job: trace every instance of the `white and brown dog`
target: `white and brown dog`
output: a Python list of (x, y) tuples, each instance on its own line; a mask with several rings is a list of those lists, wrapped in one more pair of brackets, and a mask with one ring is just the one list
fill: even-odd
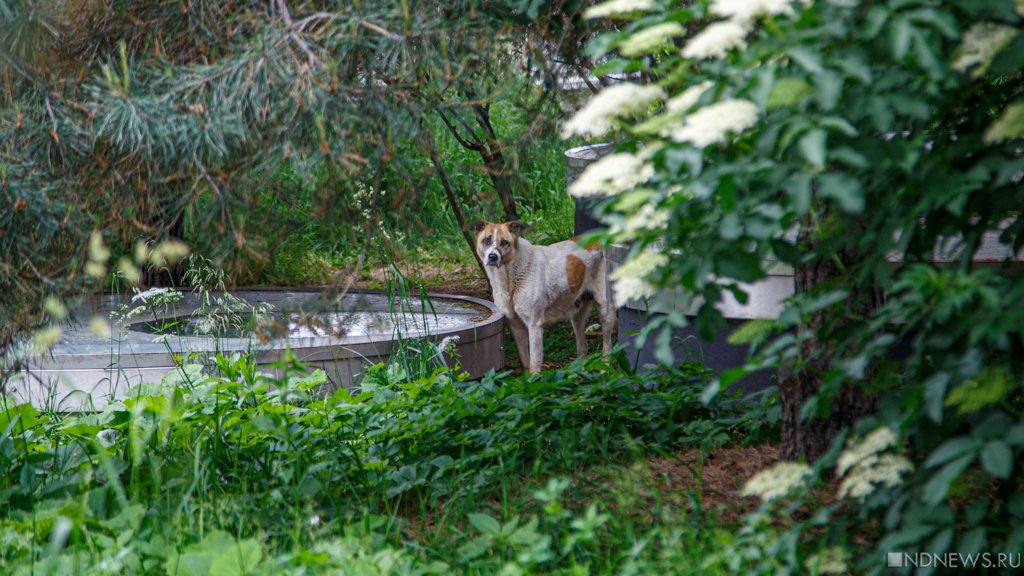
[(585, 324), (592, 301), (598, 306), (603, 339), (603, 349), (606, 354), (611, 346), (611, 335), (615, 325), (615, 308), (608, 292), (605, 274), (605, 261), (601, 251), (583, 248), (572, 239), (547, 246), (533, 245), (520, 236), (527, 226), (520, 222), (491, 223), (480, 220), (471, 227), (476, 236), (476, 248), (492, 286), (494, 302), (507, 318), (524, 368), (531, 372), (540, 371), (543, 360), (543, 330), (545, 326), (569, 319), (572, 324), (578, 356), (586, 355)]

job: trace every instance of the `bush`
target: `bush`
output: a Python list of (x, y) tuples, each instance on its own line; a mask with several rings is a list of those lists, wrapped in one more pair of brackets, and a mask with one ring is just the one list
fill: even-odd
[[(600, 509), (573, 511), (562, 502), (566, 486), (556, 478), (595, 464), (651, 454), (693, 441), (695, 422), (722, 442), (736, 441), (763, 423), (735, 419), (742, 406), (724, 402), (708, 407), (698, 401), (708, 373), (688, 365), (662, 373), (624, 374), (611, 362), (590, 357), (559, 370), (522, 378), (495, 373), (477, 382), (465, 382), (444, 369), (425, 376), (402, 373), (400, 365), (371, 368), (362, 391), (317, 395), (326, 381), (323, 371), (307, 374), (288, 362), (279, 366), (288, 376), (279, 379), (260, 372), (247, 357), (216, 357), (214, 370), (189, 364), (160, 383), (137, 386), (123, 402), (112, 402), (100, 413), (73, 415), (42, 413), (28, 405), (8, 406), (0, 414), (0, 567), (4, 572), (105, 573), (235, 574), (258, 567), (264, 572), (331, 573), (352, 563), (383, 571), (390, 565), (401, 573), (445, 573), (444, 565), (486, 572), (510, 562), (545, 570), (598, 559), (616, 565), (632, 534), (617, 534), (613, 546), (600, 528), (608, 519)], [(414, 540), (408, 524), (426, 525), (432, 521), (463, 526), (440, 530), (425, 543)], [(513, 494), (536, 492), (537, 516), (514, 512)]]
[[(575, 192), (603, 197), (609, 240), (632, 241), (634, 258), (618, 275), (618, 295), (640, 297), (703, 298), (695, 323), (707, 335), (722, 322), (715, 306), (727, 293), (745, 299), (744, 283), (758, 281), (777, 261), (795, 268), (797, 291), (771, 329), (747, 330), (756, 351), (747, 368), (780, 368), (783, 452), (816, 458), (817, 478), (829, 476), (848, 439), (886, 427), (899, 438), (885, 453), (888, 463), (909, 462), (872, 479), (843, 515), (833, 506), (781, 536), (760, 542), (774, 550), (746, 568), (766, 572), (802, 572), (813, 551), (868, 538), (876, 549), (870, 556), (846, 555), (864, 571), (880, 572), (885, 552), (1020, 551), (1024, 530), (1019, 469), (1024, 446), (1022, 410), (1024, 315), (1017, 303), (1024, 294), (1019, 265), (983, 269), (971, 260), (987, 233), (1018, 253), (1024, 237), (1021, 138), (1023, 44), (1021, 3), (912, 1), (710, 2), (641, 4), (615, 13), (619, 27), (590, 44), (591, 53), (608, 57), (602, 72), (638, 72), (657, 81), (653, 86), (608, 89), (566, 126), (569, 133), (597, 135), (616, 124), (626, 135), (617, 153), (590, 167)], [(746, 372), (736, 369), (721, 376), (722, 386)], [(691, 320), (677, 312), (663, 322), (678, 325)]]

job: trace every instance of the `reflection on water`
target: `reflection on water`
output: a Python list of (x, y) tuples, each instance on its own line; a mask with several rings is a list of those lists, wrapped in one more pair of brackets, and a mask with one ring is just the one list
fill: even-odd
[(462, 327), (466, 322), (466, 314), (420, 314), (359, 311), (361, 312), (335, 312), (311, 314), (286, 313), (251, 318), (242, 325), (231, 325), (222, 318), (206, 316), (181, 316), (135, 323), (129, 326), (130, 330), (153, 334), (163, 334), (175, 336), (215, 336), (225, 338), (243, 338), (256, 337), (262, 340), (274, 340), (287, 338), (356, 337), (375, 335), (392, 335), (399, 331), (406, 334), (416, 332), (429, 334)]

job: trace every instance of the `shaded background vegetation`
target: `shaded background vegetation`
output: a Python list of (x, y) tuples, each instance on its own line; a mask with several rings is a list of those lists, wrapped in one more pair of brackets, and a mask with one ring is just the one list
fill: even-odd
[[(577, 17), (580, 2), (220, 2), (192, 1), (152, 3), (95, 0), (40, 2), (5, 0), (0, 4), (0, 74), (4, 85), (0, 125), (0, 222), (3, 346), (6, 350), (17, 331), (41, 324), (40, 296), (107, 284), (112, 278), (87, 279), (81, 272), (88, 233), (100, 229), (118, 257), (138, 240), (184, 239), (226, 267), (239, 282), (324, 281), (338, 268), (354, 268), (364, 260), (375, 232), (402, 233), (413, 247), (424, 242), (452, 248), (468, 214), (498, 218), (523, 215), (539, 221), (541, 234), (561, 235), (566, 211), (553, 128), (563, 106), (557, 80), (564, 70), (582, 70), (581, 39), (590, 33)], [(173, 269), (169, 278), (151, 271), (143, 280), (153, 284), (176, 280)]]

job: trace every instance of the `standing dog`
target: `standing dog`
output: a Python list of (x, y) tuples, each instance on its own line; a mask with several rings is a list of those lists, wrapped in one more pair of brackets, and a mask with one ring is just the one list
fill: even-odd
[(481, 221), (474, 222), (472, 229), (476, 236), (476, 248), (491, 284), (495, 303), (507, 318), (524, 368), (531, 372), (539, 372), (543, 361), (543, 327), (567, 319), (572, 323), (578, 356), (586, 355), (585, 324), (591, 303), (597, 302), (603, 338), (603, 349), (606, 354), (611, 346), (611, 332), (615, 325), (615, 309), (608, 292), (605, 274), (605, 262), (602, 251), (583, 249), (573, 239), (548, 246), (535, 246), (520, 236), (527, 226), (516, 221), (497, 224)]

